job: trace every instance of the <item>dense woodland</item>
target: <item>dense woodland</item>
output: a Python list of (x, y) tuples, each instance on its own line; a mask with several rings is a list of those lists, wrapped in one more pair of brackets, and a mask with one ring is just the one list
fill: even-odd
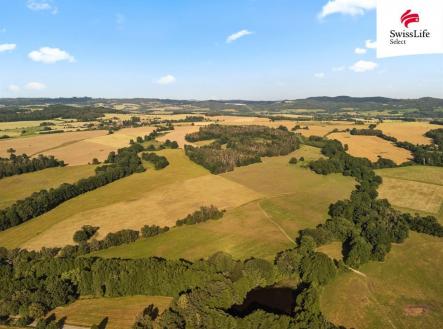
[(59, 118), (66, 119), (76, 119), (79, 121), (91, 121), (104, 116), (105, 113), (115, 113), (116, 111), (108, 108), (92, 107), (78, 107), (56, 104), (58, 105), (50, 105), (41, 109), (36, 110), (25, 108), (0, 108), (0, 122), (24, 121), (43, 120), (47, 120)]
[(60, 167), (65, 165), (63, 161), (55, 159), (53, 156), (37, 155), (39, 156), (31, 158), (25, 154), (19, 155), (15, 155), (14, 150), (10, 149), (11, 153), (9, 158), (4, 158), (0, 157), (0, 178), (12, 176), (42, 170), (47, 168), (56, 167)]
[(261, 157), (270, 156), (286, 155), (296, 150), (299, 146), (299, 141), (297, 136), (283, 127), (276, 129), (260, 126), (224, 126), (212, 124), (206, 127), (201, 127), (199, 131), (191, 134), (186, 135), (186, 141), (193, 142), (208, 140), (214, 140), (211, 144), (200, 147), (196, 147), (188, 145), (185, 146), (185, 152), (190, 159), (206, 168), (212, 173), (217, 174), (233, 170), (236, 167), (248, 165), (254, 163), (261, 162)]

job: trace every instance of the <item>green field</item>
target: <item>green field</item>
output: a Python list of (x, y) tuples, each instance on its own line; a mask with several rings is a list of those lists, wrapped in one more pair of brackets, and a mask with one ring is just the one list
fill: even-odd
[(361, 329), (372, 328), (409, 328), (434, 329), (438, 323), (443, 323), (443, 273), (442, 269), (443, 259), (443, 239), (411, 232), (410, 237), (402, 244), (394, 246), (384, 262), (371, 262), (362, 266), (359, 270), (368, 277), (361, 276), (352, 272), (340, 275), (335, 281), (327, 286), (322, 295), (321, 302), (322, 310), (330, 321), (349, 327), (353, 327)]
[(94, 175), (95, 166), (87, 165), (82, 166), (71, 166), (51, 168), (46, 169), (30, 173), (8, 177), (0, 179), (0, 209), (6, 208), (18, 200), (25, 198), (35, 192), (45, 189), (57, 187), (63, 183), (72, 183), (78, 181), (79, 179)]
[(242, 185), (262, 195), (261, 199), (233, 209), (229, 209), (222, 219), (190, 226), (179, 227), (159, 236), (138, 241), (134, 243), (101, 251), (93, 255), (105, 257), (140, 258), (148, 256), (158, 256), (175, 259), (182, 258), (193, 260), (208, 256), (218, 251), (224, 251), (239, 259), (243, 259), (253, 256), (272, 260), (277, 252), (291, 247), (299, 229), (313, 227), (326, 220), (328, 207), (334, 201), (348, 197), (355, 184), (353, 179), (339, 175), (320, 176), (299, 165), (288, 165), (289, 157), (309, 153), (311, 157), (318, 158), (319, 154), (318, 149), (306, 148), (295, 152), (289, 156), (264, 159), (263, 163), (242, 167), (220, 177)]
[(131, 297), (108, 298), (80, 299), (69, 305), (56, 308), (53, 313), (55, 314), (57, 319), (66, 318), (65, 324), (89, 327), (94, 324), (98, 324), (107, 317), (107, 322), (106, 329), (122, 329), (131, 328), (134, 323), (137, 316), (141, 311), (149, 305), (154, 304), (159, 310), (161, 314), (170, 304), (172, 298), (159, 296), (129, 296)]

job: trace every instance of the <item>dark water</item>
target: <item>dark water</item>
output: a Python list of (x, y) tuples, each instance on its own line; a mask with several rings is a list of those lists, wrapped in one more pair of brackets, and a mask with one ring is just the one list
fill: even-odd
[(260, 309), (271, 313), (285, 315), (292, 315), (295, 304), (296, 293), (295, 290), (288, 288), (281, 288), (268, 287), (264, 288), (257, 288), (249, 292), (241, 305), (234, 305), (226, 312), (234, 316), (244, 317), (255, 311)]

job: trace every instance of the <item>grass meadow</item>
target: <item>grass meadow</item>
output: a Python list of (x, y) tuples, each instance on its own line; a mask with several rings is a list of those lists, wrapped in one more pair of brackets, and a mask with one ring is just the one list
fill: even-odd
[(327, 318), (337, 324), (343, 325), (349, 328), (353, 327), (361, 329), (380, 328), (411, 328), (434, 329), (437, 323), (443, 323), (443, 272), (441, 271), (443, 262), (443, 239), (411, 232), (409, 238), (402, 244), (394, 245), (384, 262), (370, 262), (362, 266), (359, 270), (364, 273), (366, 277), (361, 276), (352, 272), (340, 274), (338, 278), (324, 289), (321, 299), (321, 308)]

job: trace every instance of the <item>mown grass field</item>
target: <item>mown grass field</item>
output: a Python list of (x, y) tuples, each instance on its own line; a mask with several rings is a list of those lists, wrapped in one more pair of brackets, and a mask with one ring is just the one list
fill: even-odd
[(379, 156), (385, 158), (390, 159), (399, 164), (407, 161), (412, 158), (412, 154), (407, 150), (395, 146), (391, 143), (378, 137), (372, 136), (351, 135), (348, 133), (333, 133), (328, 136), (329, 139), (337, 139), (343, 144), (348, 146), (348, 153), (356, 157), (364, 157), (376, 162)]
[(170, 304), (172, 298), (160, 296), (133, 296), (129, 297), (107, 298), (80, 299), (69, 305), (56, 308), (53, 313), (55, 314), (57, 319), (65, 318), (65, 323), (71, 325), (90, 327), (94, 324), (98, 325), (102, 321), (107, 317), (107, 322), (106, 329), (130, 329), (134, 323), (138, 314), (142, 312), (148, 305), (153, 304), (159, 309), (160, 313), (164, 311)]
[(379, 189), (380, 197), (386, 198), (391, 202), (393, 206), (412, 213), (416, 212), (430, 214), (441, 218), (443, 199), (443, 168), (439, 167), (415, 166), (378, 170), (377, 173), (383, 177), (383, 183)]
[(224, 251), (231, 254), (236, 258), (242, 259), (254, 256), (272, 260), (277, 252), (291, 247), (298, 231), (303, 228), (315, 226), (326, 219), (329, 204), (339, 199), (348, 197), (355, 184), (353, 179), (339, 175), (322, 176), (317, 175), (302, 167), (302, 163), (295, 165), (288, 165), (289, 157), (319, 158), (320, 154), (317, 148), (304, 147), (288, 156), (264, 159), (263, 163), (237, 168), (232, 172), (221, 175), (223, 179), (229, 180), (253, 191), (261, 197), (240, 207), (228, 210), (222, 219), (195, 225), (179, 227), (159, 236), (138, 241), (134, 243), (101, 251), (95, 255), (106, 257), (139, 258), (149, 256), (161, 256), (167, 258), (184, 258), (193, 260), (209, 256), (218, 251)]
[(73, 183), (79, 180), (79, 179), (91, 176), (95, 174), (95, 166), (91, 165), (86, 165), (82, 166), (70, 166), (50, 168), (30, 173), (8, 177), (0, 179), (0, 210), (12, 204), (16, 201), (30, 196), (34, 192), (55, 187), (57, 187), (63, 183)]
[(394, 245), (384, 262), (371, 262), (358, 269), (368, 277), (361, 276), (351, 272), (342, 274), (332, 283), (325, 288), (321, 298), (321, 308), (327, 318), (337, 324), (341, 324), (349, 328), (367, 329), (371, 328), (411, 328), (430, 329), (439, 328), (443, 320), (443, 273), (442, 269), (443, 259), (443, 239), (412, 232), (404, 244)]

